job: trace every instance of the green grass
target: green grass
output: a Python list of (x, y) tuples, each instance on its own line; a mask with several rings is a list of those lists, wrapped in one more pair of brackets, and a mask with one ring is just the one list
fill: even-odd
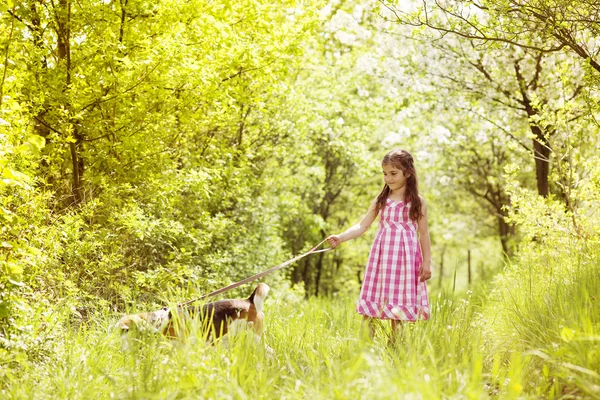
[[(267, 331), (263, 340), (275, 350), (271, 355), (248, 335), (241, 335), (214, 346), (207, 346), (193, 334), (185, 343), (170, 341), (160, 336), (150, 335), (132, 338), (128, 349), (123, 350), (120, 335), (110, 329), (119, 316), (111, 313), (95, 315), (77, 328), (68, 328), (66, 323), (56, 325), (53, 337), (47, 336), (47, 351), (22, 363), (0, 379), (3, 384), (1, 398), (72, 399), (180, 399), (189, 398), (242, 399), (246, 398), (373, 399), (477, 399), (488, 398), (541, 399), (598, 398), (600, 394), (600, 255), (596, 249), (574, 249), (547, 258), (539, 252), (524, 256), (494, 281), (460, 294), (445, 291), (431, 294), (432, 316), (430, 321), (405, 325), (399, 343), (388, 345), (389, 323), (378, 324), (374, 341), (366, 335), (361, 318), (354, 312), (355, 298), (301, 300), (289, 293), (273, 290), (266, 301)], [(531, 282), (525, 271), (535, 277)]]
[(522, 354), (531, 361), (527, 367), (530, 383), (528, 392), (537, 393), (545, 398), (600, 398), (600, 253), (598, 244), (575, 242), (565, 246), (552, 246), (524, 251), (518, 263), (510, 266), (493, 284), (495, 288), (488, 301), (481, 319), (485, 327), (487, 354), (506, 355), (510, 351)]
[[(128, 350), (121, 350), (121, 338), (109, 329), (114, 320), (113, 316), (97, 316), (92, 323), (70, 332), (55, 343), (55, 352), (43, 362), (33, 363), (5, 390), (9, 398), (237, 398), (458, 398), (484, 398), (490, 387), (495, 387), (497, 379), (484, 371), (480, 334), (472, 326), (475, 308), (467, 301), (444, 296), (434, 297), (434, 317), (431, 321), (405, 326), (401, 341), (394, 346), (388, 345), (389, 324), (379, 325), (374, 341), (362, 334), (361, 319), (354, 311), (353, 298), (347, 301), (313, 300), (291, 304), (286, 299), (273, 297), (266, 302), (267, 332), (263, 340), (275, 350), (272, 356), (244, 334), (227, 343), (209, 347), (192, 336), (186, 343), (171, 342), (161, 337), (150, 335), (133, 339)], [(502, 386), (501, 390), (510, 392), (511, 388)]]

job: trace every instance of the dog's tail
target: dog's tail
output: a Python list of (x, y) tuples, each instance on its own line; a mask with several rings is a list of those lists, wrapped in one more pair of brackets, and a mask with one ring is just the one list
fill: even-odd
[(264, 283), (260, 283), (255, 289), (251, 296), (247, 300), (254, 305), (258, 313), (262, 312), (264, 300), (266, 297), (270, 289), (268, 285)]

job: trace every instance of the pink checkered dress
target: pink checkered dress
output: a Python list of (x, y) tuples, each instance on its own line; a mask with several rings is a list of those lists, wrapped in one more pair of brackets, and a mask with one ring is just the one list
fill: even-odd
[(430, 310), (427, 290), (425, 282), (419, 282), (418, 275), (419, 269), (422, 263), (422, 256), (417, 234), (417, 223), (409, 219), (410, 204), (386, 199), (386, 205), (381, 212), (379, 226), (370, 254), (356, 310), (359, 314), (382, 319), (388, 319), (412, 321), (429, 319)]

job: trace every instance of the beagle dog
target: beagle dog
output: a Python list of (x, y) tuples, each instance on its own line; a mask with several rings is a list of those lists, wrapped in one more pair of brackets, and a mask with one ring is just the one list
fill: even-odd
[(115, 328), (125, 333), (136, 329), (140, 331), (159, 332), (168, 337), (182, 339), (185, 335), (187, 327), (190, 321), (196, 321), (200, 323), (208, 340), (213, 342), (228, 333), (239, 330), (243, 326), (248, 326), (256, 335), (259, 340), (264, 331), (264, 324), (263, 303), (270, 289), (268, 285), (260, 283), (248, 299), (230, 299), (213, 302), (198, 306), (179, 306), (175, 309), (164, 308), (160, 310), (124, 316), (116, 323)]

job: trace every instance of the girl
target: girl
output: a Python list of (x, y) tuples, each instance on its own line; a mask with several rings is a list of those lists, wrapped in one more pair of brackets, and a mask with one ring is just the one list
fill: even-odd
[(372, 318), (390, 319), (392, 326), (392, 340), (395, 340), (397, 328), (400, 321), (415, 321), (419, 319), (428, 320), (430, 311), (428, 297), (425, 281), (431, 278), (430, 243), (427, 222), (427, 209), (424, 199), (418, 195), (417, 178), (412, 156), (406, 150), (393, 150), (383, 157), (382, 164), (385, 184), (382, 191), (369, 207), (368, 211), (359, 223), (338, 235), (331, 235), (326, 239), (334, 249), (341, 243), (358, 237), (366, 231), (381, 211), (381, 216), (377, 233), (371, 249), (356, 311), (369, 321), (369, 330), (372, 338), (374, 335)]

